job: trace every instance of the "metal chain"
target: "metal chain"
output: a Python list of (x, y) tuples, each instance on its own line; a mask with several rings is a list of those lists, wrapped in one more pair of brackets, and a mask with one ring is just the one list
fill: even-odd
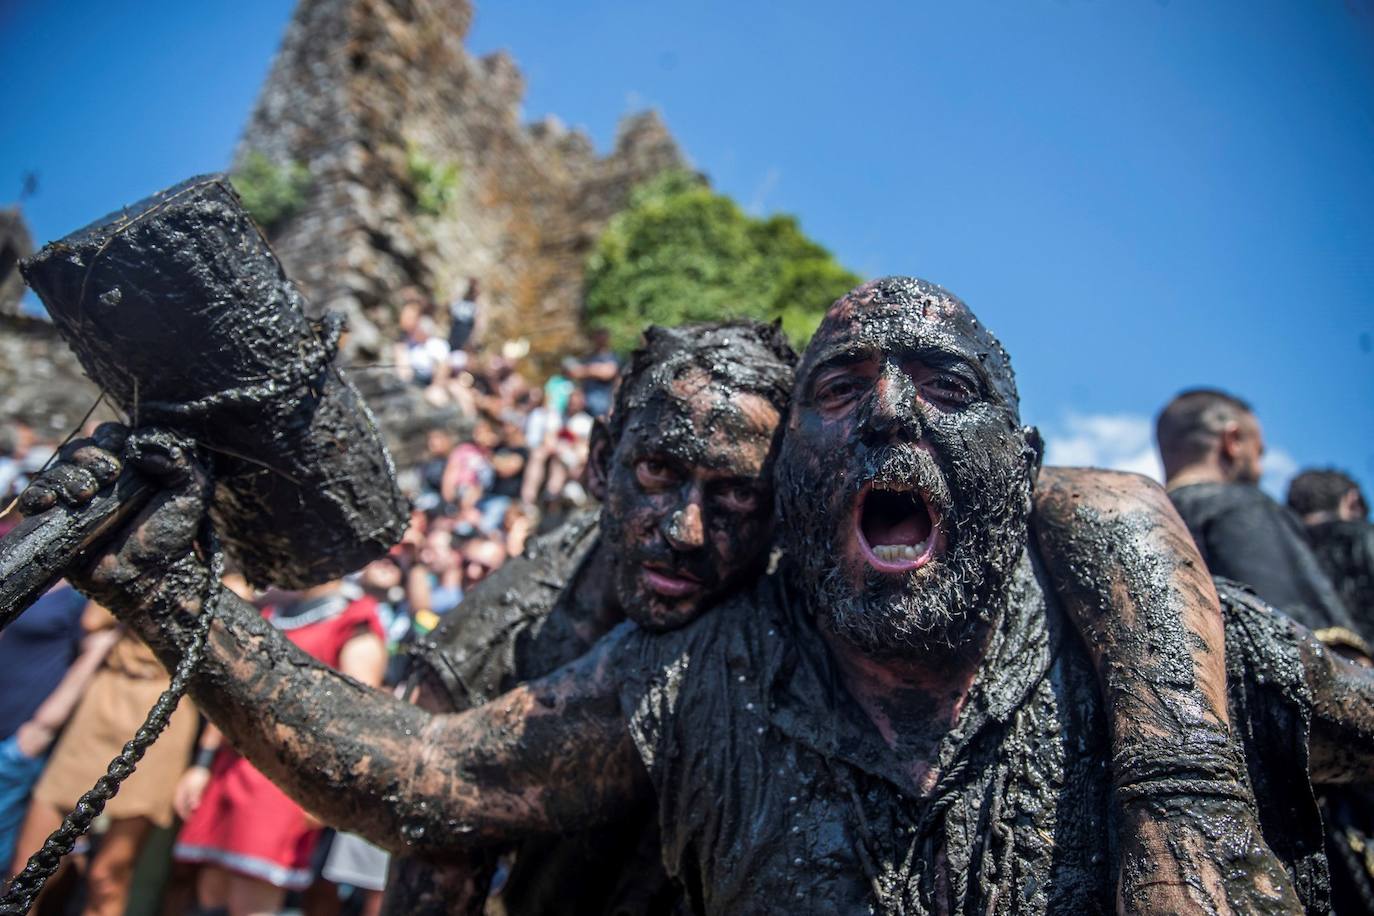
[(159, 697), (140, 728), (108, 766), (106, 773), (82, 796), (63, 822), (45, 841), (40, 850), (31, 856), (22, 872), (13, 878), (0, 901), (0, 916), (23, 916), (28, 913), (49, 879), (54, 875), (79, 838), (86, 833), (107, 804), (117, 793), (120, 786), (134, 771), (137, 764), (167, 726), (202, 658), (215, 607), (220, 597), (224, 560), (220, 544), (207, 519), (202, 524), (199, 540), (209, 559), (210, 574), (205, 596), (188, 645), (184, 649), (168, 687)]

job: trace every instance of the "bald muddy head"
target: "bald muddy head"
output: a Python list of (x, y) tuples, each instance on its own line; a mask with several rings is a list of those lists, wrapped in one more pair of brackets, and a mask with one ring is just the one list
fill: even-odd
[(855, 289), (831, 308), (803, 356), (776, 476), (782, 541), (794, 576), (804, 589), (821, 625), (872, 655), (884, 655), (961, 642), (998, 606), (1009, 574), (1025, 545), (1032, 476), (1038, 462), (1038, 435), (1021, 426), (1014, 376), (1007, 353), (962, 301), (938, 286), (912, 278), (885, 278)]
[(669, 329), (651, 328), (625, 371), (609, 421), (594, 430), (590, 471), (591, 489), (603, 500), (602, 537), (610, 558), (615, 596), (628, 617), (653, 630), (677, 627), (696, 617), (705, 607), (762, 569), (771, 546), (772, 464), (790, 394), (795, 356), (776, 327), (752, 322), (731, 322)]

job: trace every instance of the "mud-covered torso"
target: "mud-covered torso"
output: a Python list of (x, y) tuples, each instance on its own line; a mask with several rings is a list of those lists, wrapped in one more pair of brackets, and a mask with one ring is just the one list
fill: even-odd
[[(485, 703), (525, 681), (547, 675), (584, 654), (598, 636), (577, 620), (572, 597), (578, 574), (599, 539), (598, 513), (580, 513), (561, 527), (533, 541), (523, 556), (513, 559), (477, 586), (414, 653), (421, 678), (427, 673), (441, 683), (454, 710), (461, 710)], [(523, 841), (501, 895), (504, 911), (512, 916), (555, 914), (669, 914), (680, 896), (659, 861), (657, 828), (652, 805), (645, 803), (610, 825), (574, 834)]]
[[(657, 636), (628, 632), (621, 646), (622, 705), (656, 790), (666, 865), (685, 886), (695, 909), (707, 913), (841, 912), (881, 914), (1107, 912), (1114, 910), (1116, 852), (1110, 812), (1109, 741), (1093, 673), (1079, 640), (1025, 557), (1014, 574), (1012, 608), (1003, 617), (958, 724), (940, 745), (938, 784), (924, 797), (912, 789), (902, 766), (837, 681), (823, 643), (789, 588), (774, 576), (680, 632)], [(1308, 887), (1318, 881), (1310, 857), (1315, 811), (1305, 780), (1306, 723), (1291, 666), (1253, 696), (1238, 691), (1247, 737), (1270, 747), (1261, 775), (1282, 804), (1268, 813), (1276, 828), (1293, 832), (1284, 850), (1298, 862)], [(1236, 630), (1237, 664), (1246, 671), (1285, 651), (1284, 638), (1240, 608), (1251, 628)]]

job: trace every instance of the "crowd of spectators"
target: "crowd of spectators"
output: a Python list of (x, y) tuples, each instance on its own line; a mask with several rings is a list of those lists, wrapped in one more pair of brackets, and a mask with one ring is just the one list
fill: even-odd
[[(406, 679), (406, 648), (458, 608), (466, 591), (523, 550), (529, 537), (554, 528), (589, 499), (582, 482), (594, 420), (608, 410), (619, 366), (604, 334), (593, 333), (586, 355), (566, 357), (555, 375), (537, 380), (517, 369), (529, 346), (518, 340), (483, 348), (481, 288), (475, 279), (446, 311), (437, 310), (423, 293), (412, 288), (401, 293), (393, 365), (398, 376), (457, 422), (428, 431), (422, 459), (397, 470), (413, 509), (403, 539), (386, 555), (346, 579), (307, 593), (253, 593), (240, 581), (229, 583), (304, 649), (366, 682), (397, 691)], [(196, 904), (226, 907), (228, 912), (297, 905), (309, 913), (338, 913), (342, 896), (356, 912), (377, 909), (386, 856), (354, 837), (330, 835), (243, 772), (247, 765), (205, 724), (178, 742), (159, 742), (177, 758), (173, 768), (120, 793), (127, 809), (102, 822), (59, 886), (40, 904), (46, 913), (189, 912)], [(61, 583), (16, 625), (0, 633), (0, 657), (15, 656), (8, 676), (0, 670), (0, 693), (9, 698), (0, 749), (13, 780), (0, 780), (0, 857), (16, 873), (85, 785), (87, 762), (100, 768), (137, 726), (166, 679), (151, 655), (98, 608)], [(19, 423), (0, 433), (0, 508), (6, 508), (58, 447)], [(0, 518), (0, 535), (19, 521), (12, 510)], [(369, 674), (374, 640), (384, 669)], [(31, 676), (40, 661), (46, 676)]]
[(430, 430), (422, 461), (400, 472), (401, 485), (414, 504), (410, 524), (398, 548), (363, 571), (362, 583), (378, 597), (391, 639), (403, 639), (426, 632), (462, 601), (463, 593), (511, 557), (521, 553), (529, 536), (552, 529), (589, 499), (582, 482), (594, 419), (608, 411), (619, 364), (603, 332), (593, 332), (588, 354), (564, 358), (560, 371), (538, 383), (517, 370), (517, 362), (529, 351), (526, 340), (509, 341), (482, 350), (473, 346), (484, 326), (479, 283), (470, 279), (463, 296), (447, 309), (448, 334), (440, 333), (440, 312), (420, 290), (402, 291), (394, 358), (399, 376), (423, 391), (426, 400), (456, 406), (462, 421), (457, 427)]

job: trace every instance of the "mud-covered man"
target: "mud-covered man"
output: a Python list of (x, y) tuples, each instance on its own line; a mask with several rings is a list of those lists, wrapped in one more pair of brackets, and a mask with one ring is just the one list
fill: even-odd
[[(786, 566), (679, 630), (661, 635), (624, 624), (572, 665), (468, 712), (437, 716), (364, 692), (293, 654), (233, 599), (219, 598), (209, 652), (192, 692), (240, 750), (325, 819), (389, 846), (441, 856), (458, 847), (588, 827), (652, 796), (660, 817), (663, 860), (699, 911), (1070, 912), (1130, 908), (1284, 911), (1324, 905), (1320, 826), (1306, 779), (1365, 779), (1374, 732), (1368, 679), (1244, 596), (1225, 594), (1230, 693), (1218, 673), (1222, 644), (1216, 596), (1184, 529), (1160, 492), (1131, 477), (1041, 471), (1030, 530), (1037, 438), (1021, 425), (1011, 367), (999, 344), (954, 296), (921, 281), (893, 277), (858, 289), (833, 307), (802, 361), (777, 474)], [(172, 489), (89, 570), (82, 583), (137, 627), (171, 662), (208, 585), (203, 565), (188, 549), (204, 494), (192, 475)], [(1096, 674), (1069, 618), (1081, 626), (1099, 662)], [(1250, 814), (1258, 798), (1263, 838)]]
[[(610, 416), (597, 421), (591, 440), (589, 487), (604, 508), (573, 520), (486, 579), (416, 652), (416, 701), (432, 712), (456, 712), (485, 703), (525, 681), (547, 675), (582, 655), (627, 615), (648, 630), (674, 629), (759, 575), (768, 557), (773, 509), (771, 464), (791, 390), (796, 356), (778, 326), (743, 321), (650, 330), (624, 370)], [(672, 913), (679, 897), (661, 864), (655, 811), (647, 798), (609, 825), (570, 835), (522, 842), (501, 896), (508, 914)], [(385, 904), (388, 913), (480, 912), (492, 874), (493, 854), (484, 850), (449, 858), (440, 866), (418, 859), (402, 859), (393, 870)]]

